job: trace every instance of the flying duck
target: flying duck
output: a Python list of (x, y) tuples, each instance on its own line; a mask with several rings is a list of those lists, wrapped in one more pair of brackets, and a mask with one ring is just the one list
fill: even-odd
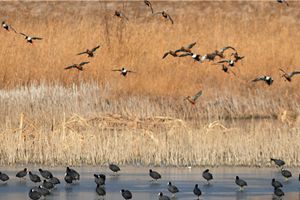
[(236, 49), (233, 47), (230, 46), (226, 46), (224, 47), (219, 50), (214, 51), (216, 52), (216, 53), (219, 57), (224, 58), (224, 52), (229, 49), (231, 49), (235, 51), (236, 53)]
[(165, 52), (162, 58), (163, 59), (167, 57), (168, 55), (172, 55), (174, 57), (178, 57), (178, 55), (176, 51), (169, 50), (168, 52)]
[(206, 57), (199, 55), (201, 54), (190, 53), (187, 53), (179, 55), (179, 57), (184, 57), (189, 56), (193, 57), (191, 58), (195, 60), (193, 61), (203, 62), (206, 58)]
[(123, 18), (124, 18), (129, 21), (129, 19), (125, 16), (123, 12), (116, 10), (115, 11), (114, 17), (115, 16), (116, 16), (122, 19)]
[(75, 64), (68, 66), (64, 68), (66, 70), (74, 68), (78, 69), (79, 71), (83, 71), (83, 66), (89, 63), (88, 61), (84, 61), (84, 62), (79, 63), (81, 64)]
[[(229, 67), (224, 64), (225, 63), (221, 63), (217, 62), (219, 63), (215, 63), (212, 65), (218, 65), (222, 67), (222, 69), (225, 73), (229, 73), (230, 71), (229, 72)], [(233, 75), (237, 76), (236, 75), (233, 71), (231, 71)]]
[(205, 180), (206, 178), (206, 180), (209, 185), (209, 181), (213, 179), (213, 175), (209, 172), (209, 169), (205, 169), (207, 170), (203, 171), (202, 176)]
[(229, 59), (225, 59), (217, 62), (218, 64), (227, 63), (229, 66), (234, 67), (235, 62), (234, 61), (234, 60)]
[(90, 57), (94, 57), (94, 52), (101, 46), (99, 45), (90, 50), (88, 49), (86, 49), (86, 51), (76, 54), (78, 55), (87, 54), (89, 58)]
[(43, 38), (31, 36), (27, 35), (23, 33), (19, 33), (24, 36), (26, 41), (31, 44), (33, 44), (33, 40), (42, 40)]
[(222, 64), (222, 69), (225, 73), (229, 73), (229, 69), (226, 65)]
[(273, 82), (273, 81), (272, 77), (268, 76), (262, 76), (258, 77), (255, 79), (251, 81), (253, 82), (262, 81), (266, 81), (264, 82), (270, 86)]
[(159, 11), (161, 12), (157, 12), (152, 15), (161, 14), (162, 16), (162, 17), (166, 18), (164, 19), (170, 20), (171, 23), (174, 24), (174, 22), (170, 15), (165, 11)]
[(149, 171), (149, 176), (155, 180), (156, 181), (159, 179), (161, 179), (161, 175), (157, 172), (152, 170), (151, 168)]
[(149, 7), (151, 10), (152, 15), (153, 14), (153, 10), (151, 2), (147, 0), (144, 0), (145, 5)]
[(183, 46), (174, 52), (177, 52), (175, 53), (180, 52), (186, 52), (191, 53), (191, 50), (196, 43), (196, 42), (192, 43), (187, 45), (188, 46)]
[(289, 6), (289, 2), (288, 4), (287, 0), (277, 0), (278, 3), (284, 3), (288, 6)]
[(169, 197), (165, 195), (164, 196), (162, 192), (159, 192), (158, 194), (159, 200), (170, 200), (170, 197)]
[(179, 190), (174, 184), (173, 186), (171, 182), (168, 182), (168, 188), (167, 186), (168, 191), (174, 195), (179, 192)]
[(128, 190), (121, 189), (123, 190), (120, 191), (122, 196), (125, 200), (132, 199), (132, 193)]
[(242, 191), (243, 190), (246, 185), (247, 187), (247, 182), (239, 178), (239, 176), (236, 176), (235, 183), (240, 187), (240, 191)]
[(136, 73), (136, 72), (129, 70), (128, 70), (124, 67), (120, 68), (122, 69), (114, 69), (111, 71), (117, 71), (122, 72), (120, 74), (124, 76), (125, 78), (127, 74), (128, 73)]
[(206, 59), (209, 61), (214, 61), (217, 55), (218, 56), (220, 57), (220, 54), (219, 56), (216, 50), (215, 52), (206, 54), (203, 56), (203, 60), (207, 60)]
[(289, 73), (286, 72), (282, 69), (279, 70), (283, 72), (282, 78), (283, 76), (287, 81), (291, 82), (292, 81), (292, 77), (295, 75), (300, 74), (300, 71), (293, 71)]
[(9, 31), (10, 29), (14, 31), (16, 33), (18, 32), (9, 24), (8, 24), (4, 21), (2, 21), (2, 26), (5, 30)]
[(235, 52), (230, 55), (233, 56), (234, 56), (234, 62), (238, 62), (238, 61), (243, 59), (245, 56), (241, 56), (236, 52)]
[(193, 96), (189, 96), (185, 97), (184, 101), (185, 100), (189, 101), (192, 105), (195, 105), (197, 100), (202, 94), (202, 90), (200, 91), (196, 94)]

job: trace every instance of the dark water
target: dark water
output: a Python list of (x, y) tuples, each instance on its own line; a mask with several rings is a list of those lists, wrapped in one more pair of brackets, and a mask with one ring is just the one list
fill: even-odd
[[(81, 179), (79, 183), (72, 185), (68, 185), (64, 183), (63, 178), (65, 172), (65, 168), (49, 168), (55, 175), (63, 181), (57, 188), (53, 190), (51, 195), (46, 197), (46, 199), (77, 200), (87, 200), (100, 199), (95, 192), (95, 186), (93, 175), (95, 173), (103, 173), (107, 175), (106, 186), (105, 186), (107, 194), (105, 199), (110, 200), (115, 200), (122, 199), (120, 192), (122, 188), (131, 190), (133, 194), (133, 199), (140, 200), (153, 200), (158, 199), (157, 193), (162, 192), (170, 197), (171, 195), (167, 190), (167, 182), (170, 181), (179, 188), (181, 192), (177, 194), (175, 199), (196, 199), (192, 192), (195, 184), (199, 184), (203, 194), (201, 199), (214, 200), (223, 199), (227, 200), (238, 199), (255, 199), (259, 200), (263, 199), (272, 199), (273, 189), (271, 185), (271, 179), (275, 178), (281, 181), (284, 185), (283, 190), (286, 194), (284, 199), (300, 200), (300, 183), (298, 179), (299, 169), (291, 169), (293, 176), (288, 182), (285, 182), (278, 169), (272, 168), (247, 168), (227, 167), (211, 168), (214, 178), (211, 185), (207, 185), (201, 175), (204, 168), (152, 168), (162, 174), (162, 179), (157, 182), (151, 182), (148, 173), (149, 168), (135, 167), (125, 167), (121, 168), (121, 173), (117, 176), (113, 176), (111, 172), (106, 168), (89, 167), (73, 168), (79, 171), (81, 175)], [(19, 180), (15, 178), (15, 173), (23, 168), (0, 167), (1, 171), (6, 173), (10, 176), (10, 180), (5, 184), (0, 183), (0, 199), (7, 200), (29, 199), (28, 194), (29, 189), (34, 186), (27, 176), (26, 180)], [(248, 186), (244, 191), (240, 192), (234, 181), (236, 174), (248, 182)], [(29, 169), (38, 174), (38, 166)]]

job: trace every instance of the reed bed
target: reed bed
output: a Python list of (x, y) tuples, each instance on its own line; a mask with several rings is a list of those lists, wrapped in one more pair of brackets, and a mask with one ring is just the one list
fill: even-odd
[[(152, 2), (155, 10), (167, 9), (176, 23), (172, 25), (158, 16), (152, 16), (142, 2), (22, 2), (0, 2), (0, 9), (6, 21), (11, 24), (19, 31), (45, 38), (29, 46), (21, 36), (10, 32), (0, 31), (1, 44), (0, 49), (0, 130), (2, 144), (0, 148), (1, 164), (15, 164), (36, 163), (48, 165), (83, 164), (105, 164), (112, 161), (121, 164), (165, 165), (185, 166), (190, 165), (231, 165), (268, 166), (270, 157), (283, 157), (288, 165), (299, 166), (298, 143), (300, 100), (300, 78), (296, 77), (291, 83), (286, 82), (280, 77), (279, 67), (289, 70), (298, 69), (300, 61), (299, 54), (300, 37), (299, 24), (299, 2), (294, 2), (288, 7), (271, 2), (230, 1), (218, 2)], [(239, 53), (247, 57), (233, 69), (237, 76), (224, 73), (219, 67), (208, 63), (198, 64), (187, 58), (171, 58), (161, 59), (165, 51), (178, 48), (194, 41), (198, 42), (193, 51), (201, 54), (208, 53), (227, 45), (235, 46)], [(271, 75), (275, 80), (271, 88), (262, 83), (253, 84), (249, 81), (260, 75)], [(202, 88), (203, 94), (197, 106), (192, 106), (183, 101), (184, 96), (196, 94)], [(63, 70), (65, 66), (83, 61), (91, 62), (82, 72)], [(124, 65), (137, 72), (125, 78), (110, 70)], [(93, 59), (75, 54), (99, 44), (101, 45)], [(116, 8), (125, 12), (130, 20), (124, 21), (112, 16)], [(252, 125), (247, 128), (243, 127), (245, 118)], [(255, 119), (266, 119), (271, 120), (263, 123), (258, 123)]]
[(183, 120), (160, 117), (154, 117), (150, 119), (134, 119), (118, 116), (109, 115), (90, 118), (84, 118), (77, 115), (67, 118), (50, 128), (43, 126), (39, 126), (22, 114), (19, 118), (20, 122), (18, 127), (11, 128), (1, 133), (1, 145), (0, 150), (1, 164), (40, 164), (53, 166), (58, 165), (105, 165), (111, 162), (122, 164), (173, 166), (222, 166), (226, 165), (235, 166), (270, 166), (269, 157), (277, 157), (284, 158), (288, 166), (299, 166), (300, 162), (299, 147), (299, 128), (290, 128), (283, 126), (276, 126), (276, 123), (267, 121), (259, 123), (250, 122), (233, 127), (226, 126), (217, 121), (205, 125), (201, 128), (195, 129), (190, 128)]
[[(279, 113), (272, 118), (258, 120), (251, 118), (247, 120), (233, 119), (229, 120), (227, 114), (223, 115), (217, 111), (212, 111), (219, 100), (217, 96), (215, 102), (211, 102), (201, 110), (200, 107), (192, 107), (184, 103), (182, 99), (154, 99), (150, 96), (139, 96), (121, 100), (115, 99), (105, 99), (105, 94), (110, 92), (109, 86), (100, 89), (97, 83), (82, 83), (79, 87), (75, 86), (70, 88), (56, 85), (36, 85), (0, 92), (1, 110), (1, 117), (0, 136), (2, 144), (0, 148), (1, 164), (12, 164), (77, 165), (104, 165), (110, 162), (125, 164), (188, 166), (211, 165), (269, 166), (269, 157), (280, 157), (285, 159), (289, 166), (299, 166), (299, 123), (287, 124), (281, 122)], [(261, 98), (251, 99), (252, 104), (241, 99), (235, 99), (231, 96), (225, 96), (232, 93), (226, 92), (221, 97), (232, 99), (233, 104), (227, 106), (242, 105), (252, 105), (256, 110), (249, 110), (249, 115), (254, 116), (255, 112), (264, 113), (265, 106), (259, 103)], [(218, 113), (218, 115), (211, 115), (211, 113)]]

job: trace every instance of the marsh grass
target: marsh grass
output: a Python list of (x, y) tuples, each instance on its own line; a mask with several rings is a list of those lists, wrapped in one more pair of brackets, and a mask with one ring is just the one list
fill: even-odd
[[(288, 165), (295, 166), (299, 165), (299, 124), (290, 126), (277, 119), (269, 116), (265, 119), (256, 120), (252, 118), (244, 120), (231, 118), (231, 120), (227, 119), (228, 113), (212, 112), (218, 99), (204, 107), (192, 107), (186, 104), (180, 99), (155, 99), (145, 96), (132, 96), (125, 99), (105, 99), (105, 94), (110, 92), (109, 86), (100, 89), (97, 83), (92, 84), (82, 83), (80, 87), (74, 86), (70, 88), (56, 85), (38, 85), (0, 92), (1, 108), (1, 117), (0, 136), (2, 144), (0, 148), (1, 164), (86, 165), (84, 164), (104, 165), (110, 162), (125, 164), (189, 166), (212, 165), (269, 166), (269, 157), (279, 157), (284, 158)], [(248, 111), (251, 116), (256, 112), (263, 113), (264, 105), (259, 103), (261, 98), (256, 98), (257, 103), (252, 99), (255, 110)], [(251, 105), (250, 103), (233, 97), (227, 97), (237, 104)], [(226, 97), (225, 92), (222, 98)]]
[(299, 166), (300, 156), (298, 152), (299, 144), (299, 128), (278, 127), (274, 121), (266, 121), (262, 123), (245, 123), (235, 127), (227, 127), (219, 122), (214, 122), (197, 129), (192, 129), (182, 120), (159, 117), (142, 121), (110, 115), (89, 119), (75, 115), (56, 124), (51, 131), (45, 126), (37, 127), (32, 121), (26, 120), (26, 115), (21, 115), (19, 127), (15, 129), (9, 129), (1, 133), (1, 164), (40, 164), (53, 166), (58, 165), (105, 165), (110, 162), (122, 164), (181, 166), (222, 166), (226, 165), (235, 166), (270, 166), (269, 157), (276, 157), (284, 158), (288, 166)]

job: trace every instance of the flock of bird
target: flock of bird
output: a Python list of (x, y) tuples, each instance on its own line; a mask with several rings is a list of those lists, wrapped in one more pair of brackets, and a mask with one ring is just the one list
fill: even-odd
[[(208, 53), (202, 55), (198, 53), (195, 53), (192, 49), (196, 44), (196, 42), (184, 46), (183, 46), (175, 50), (170, 50), (164, 53), (162, 58), (165, 59), (168, 55), (175, 57), (190, 57), (196, 62), (202, 63), (206, 61), (210, 62), (214, 62), (213, 65), (218, 65), (226, 73), (231, 73), (235, 75), (234, 71), (229, 69), (236, 67), (237, 62), (245, 58), (245, 56), (241, 56), (235, 48), (231, 46), (226, 46), (218, 50)], [(21, 32), (17, 32), (15, 28), (11, 25), (2, 20), (2, 26), (5, 30), (9, 31), (11, 30), (17, 34), (22, 35), (28, 43), (33, 44), (33, 40), (40, 40), (44, 39), (40, 37), (30, 36)], [(156, 12), (155, 13), (151, 2), (147, 0), (144, 0), (144, 4), (151, 10), (152, 15), (161, 15), (164, 19), (169, 20), (174, 25), (174, 19), (165, 10)], [(89, 64), (91, 61), (84, 61), (77, 64), (73, 64), (68, 66), (64, 68), (65, 70), (76, 69), (80, 71), (83, 71), (85, 65)], [(251, 82), (255, 82), (262, 81), (270, 86), (274, 81), (272, 77), (268, 75), (263, 75), (255, 78)], [(282, 75), (287, 81), (291, 82), (293, 77), (298, 74), (300, 74), (300, 70), (288, 72), (282, 69), (279, 70), (283, 73)], [(84, 51), (77, 54), (77, 55), (81, 55), (86, 54), (90, 58), (94, 57), (95, 53), (100, 47), (100, 45), (98, 45), (91, 49), (87, 49)], [(195, 106), (196, 100), (202, 95), (202, 89), (193, 96), (188, 96), (183, 98)], [(135, 73), (135, 71), (127, 70), (125, 66), (120, 68), (111, 70), (119, 72), (122, 76), (126, 77), (128, 73)], [(119, 10), (115, 10), (114, 16), (118, 17), (122, 19), (129, 20), (129, 18), (123, 12)], [(289, 7), (287, 0), (275, 0), (279, 3), (284, 3)], [(233, 51), (226, 57), (225, 52), (229, 50)], [(219, 58), (216, 62), (214, 61)]]
[[(27, 175), (29, 175), (29, 180), (35, 184), (40, 184), (37, 186), (35, 186), (30, 189), (28, 194), (29, 198), (33, 200), (37, 200), (43, 197), (50, 195), (52, 190), (57, 186), (55, 185), (61, 184), (60, 180), (56, 177), (48, 170), (39, 169), (40, 176), (31, 172), (24, 168), (24, 169), (16, 173), (16, 177), (25, 180)], [(94, 174), (94, 181), (96, 185), (95, 192), (101, 197), (105, 197), (106, 193), (105, 187), (106, 178), (106, 174)], [(80, 181), (80, 174), (74, 169), (67, 167), (66, 172), (64, 178), (65, 183), (70, 185)], [(282, 176), (287, 180), (292, 177), (292, 173), (288, 170), (283, 168), (285, 164), (284, 160), (271, 158), (270, 161), (274, 163), (278, 168), (279, 166)], [(283, 189), (282, 191), (283, 186), (281, 182), (273, 178), (271, 181), (271, 184), (274, 188), (274, 197), (278, 199), (282, 198), (284, 195)], [(149, 175), (152, 181), (158, 182), (163, 177), (160, 173), (149, 168)], [(169, 181), (167, 185), (167, 189), (172, 195), (172, 197), (176, 197), (176, 193), (180, 193), (180, 189)], [(239, 191), (243, 191), (246, 186), (248, 186), (247, 182), (236, 175), (235, 180), (235, 184), (239, 187)], [(202, 172), (202, 178), (206, 179), (208, 186), (213, 179), (213, 175), (208, 168)], [(126, 200), (132, 199), (133, 195), (132, 192), (126, 189), (121, 189), (120, 192), (122, 197)], [(198, 200), (202, 194), (202, 192), (197, 183), (191, 191), (196, 196)], [(119, 175), (120, 167), (115, 164), (109, 164), (109, 168), (115, 175)], [(0, 172), (0, 181), (7, 183), (10, 179), (8, 175), (4, 173)], [(159, 191), (158, 196), (158, 200), (169, 200), (172, 198), (166, 195)], [(299, 182), (300, 180), (300, 173), (299, 175)]]

